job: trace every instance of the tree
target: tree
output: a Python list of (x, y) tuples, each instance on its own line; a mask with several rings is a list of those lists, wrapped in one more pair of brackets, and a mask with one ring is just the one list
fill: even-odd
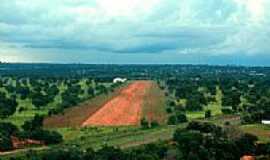
[(37, 129), (37, 130), (32, 131), (29, 133), (27, 134), (29, 134), (29, 138), (36, 140), (42, 141), (46, 144), (57, 144), (63, 141), (63, 139), (62, 135), (55, 131), (49, 131), (41, 129)]
[(15, 97), (7, 98), (5, 93), (1, 92), (0, 93), (0, 118), (3, 117), (1, 118), (7, 117), (15, 113), (16, 111), (16, 107), (17, 109), (18, 104)]
[(149, 124), (146, 118), (142, 118), (141, 121), (141, 127), (144, 129), (148, 129), (149, 128)]
[(176, 113), (177, 123), (183, 123), (188, 121), (187, 118), (186, 114), (182, 113)]
[(255, 153), (256, 149), (256, 142), (258, 139), (257, 137), (251, 134), (246, 134), (248, 133), (244, 134), (235, 140), (236, 146), (237, 144), (238, 151), (241, 155), (241, 156)]
[(240, 105), (241, 101), (241, 93), (239, 91), (235, 91), (233, 92), (232, 93), (232, 109), (236, 111), (237, 109), (238, 111), (238, 106)]
[(174, 134), (173, 137), (173, 139), (177, 142), (177, 146), (180, 151), (182, 152), (183, 156), (184, 159), (188, 159), (190, 153), (199, 153), (197, 152), (201, 150), (201, 147), (200, 147), (203, 141), (203, 135), (198, 132), (190, 131), (186, 131), (181, 129), (177, 129)]
[(0, 133), (5, 135), (9, 136), (17, 132), (18, 130), (18, 128), (14, 125), (12, 123), (6, 122), (0, 122)]
[(206, 110), (205, 113), (205, 118), (211, 118), (212, 114), (211, 116), (211, 110)]
[(156, 121), (154, 120), (150, 122), (150, 124), (151, 128), (155, 128), (159, 126), (159, 123)]
[(107, 90), (106, 86), (102, 85), (98, 85), (96, 88), (96, 89), (99, 95), (100, 94), (108, 94), (108, 88)]
[(94, 97), (95, 93), (95, 90), (91, 87), (89, 87), (87, 91), (87, 92), (90, 97)]
[(99, 160), (124, 160), (126, 159), (124, 154), (123, 154), (122, 150), (117, 148), (106, 146), (104, 147), (98, 151), (97, 150), (97, 155), (96, 159)]
[(13, 148), (13, 146), (10, 136), (5, 135), (0, 132), (0, 151), (6, 151), (14, 149)]
[(26, 122), (22, 125), (22, 128), (26, 131), (30, 131), (34, 130), (41, 129), (43, 125), (44, 116), (40, 115), (36, 114), (38, 115), (35, 115), (33, 119), (28, 121), (24, 121)]
[(202, 105), (198, 99), (195, 99), (194, 97), (192, 98), (191, 98), (187, 100), (186, 109), (189, 111), (201, 111), (203, 109)]
[(168, 120), (167, 124), (168, 122), (168, 125), (176, 125), (177, 121), (177, 117), (174, 115), (170, 115), (172, 116), (169, 116)]
[(23, 100), (27, 98), (30, 94), (30, 89), (27, 87), (17, 86), (16, 94), (19, 94), (21, 99)]
[(40, 92), (37, 92), (33, 93), (33, 94), (31, 98), (32, 98), (32, 104), (36, 107), (38, 108), (46, 106), (51, 100), (51, 98), (47, 95), (45, 95)]

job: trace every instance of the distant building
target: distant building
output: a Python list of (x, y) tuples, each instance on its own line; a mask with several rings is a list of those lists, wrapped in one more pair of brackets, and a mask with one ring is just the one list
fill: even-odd
[(30, 139), (26, 139), (22, 140), (16, 137), (12, 136), (11, 137), (12, 144), (14, 149), (21, 149), (31, 145), (40, 145), (42, 146), (46, 144), (42, 141), (39, 141)]
[(246, 155), (246, 156), (241, 157), (240, 160), (255, 160), (255, 157), (254, 156), (250, 156)]
[(118, 82), (123, 83), (127, 81), (127, 79), (125, 78), (114, 78), (113, 81), (113, 83), (120, 83)]
[(262, 120), (262, 124), (270, 125), (270, 120)]

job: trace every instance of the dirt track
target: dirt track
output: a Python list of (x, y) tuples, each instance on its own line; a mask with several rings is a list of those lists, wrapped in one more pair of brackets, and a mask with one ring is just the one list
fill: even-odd
[(87, 119), (87, 120), (83, 122), (82, 126), (117, 126), (132, 125), (136, 125), (140, 123), (141, 116), (142, 112), (142, 108), (144, 97), (147, 91), (151, 87), (152, 83), (151, 81), (136, 81), (121, 91), (119, 95), (109, 101), (94, 114)]

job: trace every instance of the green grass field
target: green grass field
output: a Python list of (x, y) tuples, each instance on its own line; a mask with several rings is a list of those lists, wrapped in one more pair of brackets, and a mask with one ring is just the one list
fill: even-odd
[(105, 145), (114, 146), (122, 148), (127, 148), (158, 141), (160, 140), (164, 141), (165, 140), (170, 140), (176, 128), (184, 128), (185, 124), (174, 126), (161, 126), (156, 128), (144, 130), (138, 127), (101, 127), (95, 128), (97, 127), (83, 128), (65, 128), (57, 129), (64, 137), (64, 145), (73, 145), (78, 146), (85, 149), (91, 147), (97, 149)]
[(205, 117), (205, 112), (206, 110), (210, 110), (211, 111), (211, 115), (214, 116), (222, 115), (221, 109), (222, 107), (222, 92), (218, 86), (216, 89), (216, 93), (215, 97), (216, 101), (215, 102), (211, 102), (206, 106), (204, 106), (203, 111), (192, 112), (188, 111), (187, 114), (188, 119), (191, 120), (196, 119), (200, 119)]
[(258, 136), (259, 140), (259, 143), (270, 143), (270, 127), (269, 125), (259, 124), (252, 124), (250, 125), (244, 125), (240, 126), (240, 129), (245, 132), (248, 133), (253, 134), (257, 136)]
[[(17, 98), (18, 105), (17, 110), (13, 115), (8, 117), (9, 118), (1, 119), (0, 118), (0, 122), (10, 122), (14, 124), (19, 127), (24, 124), (25, 121), (30, 120), (37, 114), (46, 115), (47, 115), (49, 110), (53, 108), (57, 108), (61, 103), (62, 101), (61, 94), (68, 88), (62, 83), (58, 85), (59, 93), (54, 99), (54, 101), (50, 102), (48, 105), (38, 109), (33, 106), (31, 99), (27, 98), (28, 99), (23, 100), (18, 97)], [(79, 81), (79, 83), (84, 91), (84, 93), (78, 96), (83, 100), (85, 100), (89, 99), (89, 94), (88, 96), (87, 91), (88, 87), (86, 83), (87, 79), (83, 79)], [(3, 86), (2, 88), (1, 86), (0, 91), (1, 91), (7, 94), (7, 97), (11, 96), (10, 95)], [(112, 84), (110, 83), (105, 83), (103, 84), (108, 87)], [(93, 80), (92, 84), (93, 88), (96, 85), (94, 81)], [(10, 83), (13, 83), (14, 87), (16, 84), (14, 80)], [(32, 88), (29, 82), (28, 85), (31, 89)], [(24, 109), (21, 111), (19, 111), (21, 107), (22, 108)]]

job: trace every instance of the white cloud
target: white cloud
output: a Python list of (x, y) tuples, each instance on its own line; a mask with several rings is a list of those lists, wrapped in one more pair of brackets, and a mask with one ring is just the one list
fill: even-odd
[[(228, 55), (241, 54), (246, 55), (267, 54), (270, 50), (268, 46), (270, 39), (268, 27), (270, 23), (270, 1), (266, 0), (183, 0), (146, 0), (56, 0), (52, 1), (36, 0), (2, 0), (0, 7), (0, 43), (6, 43), (18, 46), (17, 51), (19, 55), (21, 50), (35, 52), (42, 52), (43, 54), (53, 48), (63, 52), (69, 50), (85, 50), (91, 52), (92, 55), (100, 52), (107, 53), (130, 53), (134, 54), (147, 53), (158, 53), (163, 54), (175, 52), (185, 54), (202, 53), (210, 55)], [(0, 55), (3, 59), (3, 51), (16, 50), (16, 48), (7, 46), (0, 45), (1, 52)]]

